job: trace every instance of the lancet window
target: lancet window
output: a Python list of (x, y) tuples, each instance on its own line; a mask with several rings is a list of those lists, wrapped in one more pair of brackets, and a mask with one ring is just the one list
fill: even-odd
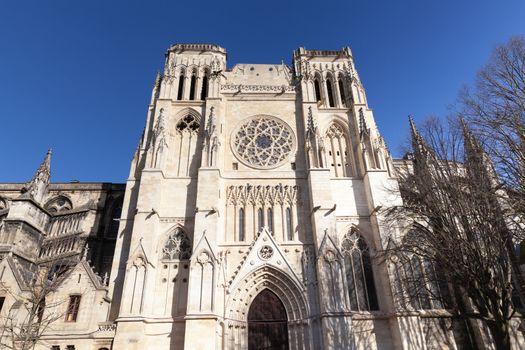
[(202, 81), (201, 95), (200, 98), (202, 100), (206, 100), (208, 93), (208, 87), (209, 71), (206, 69), (203, 76)]
[(185, 260), (191, 258), (191, 243), (188, 237), (184, 231), (180, 228), (176, 228), (168, 237), (162, 249), (162, 260)]
[(335, 101), (333, 91), (333, 85), (332, 80), (333, 79), (330, 78), (326, 79), (326, 85), (329, 107), (335, 107)]
[(268, 208), (267, 211), (267, 225), (269, 229), (272, 233), (272, 235), (275, 231), (274, 232), (273, 216), (273, 212), (272, 208)]
[(293, 234), (293, 225), (292, 212), (290, 207), (287, 207), (286, 210), (286, 226), (287, 238), (288, 240), (292, 240), (294, 239)]
[(195, 100), (196, 91), (196, 82), (197, 78), (196, 75), (196, 71), (193, 71), (190, 80), (190, 85), (189, 100)]
[(314, 89), (316, 101), (317, 102), (321, 101), (321, 97), (320, 82), (318, 77), (317, 76), (314, 80)]
[(185, 73), (182, 69), (179, 78), (178, 88), (177, 95), (177, 100), (182, 100), (183, 98), (184, 87)]
[(425, 263), (418, 255), (405, 255), (398, 258), (396, 266), (396, 277), (400, 282), (398, 288), (398, 298), (403, 307), (410, 306), (411, 309), (418, 310), (422, 309), (443, 308), (442, 296), (447, 295), (446, 286), (439, 287), (436, 283), (437, 279), (434, 269), (429, 263)]
[(350, 152), (349, 141), (345, 131), (342, 126), (337, 123), (332, 123), (327, 130), (325, 135), (326, 141), (325, 146), (327, 150), (328, 154), (327, 160), (329, 165), (332, 177), (349, 177), (353, 175), (351, 169), (350, 158), (351, 160)]
[(244, 208), (240, 208), (239, 210), (238, 219), (238, 240), (240, 241), (244, 241), (245, 239), (245, 215)]
[(166, 165), (167, 171), (178, 177), (192, 177), (196, 176), (201, 154), (200, 148), (203, 141), (199, 132), (201, 125), (201, 117), (192, 109), (188, 109), (176, 123), (174, 129), (170, 134), (168, 145), (170, 150), (167, 156)]
[(345, 271), (351, 309), (357, 311), (363, 311), (378, 310), (378, 304), (369, 249), (366, 243), (355, 229), (351, 229), (344, 237), (342, 241), (341, 248), (345, 263)]
[(258, 228), (258, 233), (263, 228), (264, 224), (264, 212), (262, 208), (259, 208), (257, 212)]
[(297, 186), (284, 185), (280, 184), (276, 185), (257, 185), (245, 184), (247, 185), (229, 186), (226, 192), (227, 204), (225, 239), (229, 241), (245, 241), (250, 242), (254, 240), (263, 227), (267, 227), (275, 239), (282, 242), (300, 238), (300, 232), (296, 232), (296, 229), (300, 223), (300, 219), (297, 214), (298, 208), (298, 204), (297, 197), (300, 192)]
[(344, 84), (344, 79), (342, 74), (340, 74), (338, 80), (338, 84), (341, 101), (342, 106), (346, 106), (346, 96)]

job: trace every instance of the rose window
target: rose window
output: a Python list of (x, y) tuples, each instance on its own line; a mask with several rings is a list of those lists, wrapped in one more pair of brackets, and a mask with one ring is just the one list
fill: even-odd
[(294, 149), (294, 136), (290, 127), (280, 119), (268, 116), (258, 116), (249, 119), (241, 124), (237, 129), (232, 138), (232, 148), (236, 156), (244, 163), (249, 166), (257, 168), (274, 168), (284, 163)]

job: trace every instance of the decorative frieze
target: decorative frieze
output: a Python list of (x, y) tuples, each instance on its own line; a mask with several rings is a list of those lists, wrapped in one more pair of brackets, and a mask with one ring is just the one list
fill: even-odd
[(220, 90), (224, 93), (229, 93), (227, 92), (234, 93), (244, 92), (255, 93), (280, 93), (295, 92), (295, 86), (289, 85), (254, 85), (232, 84), (222, 84)]

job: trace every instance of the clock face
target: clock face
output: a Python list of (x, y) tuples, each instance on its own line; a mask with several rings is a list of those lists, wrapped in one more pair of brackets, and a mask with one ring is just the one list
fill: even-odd
[(248, 119), (241, 123), (232, 136), (232, 148), (237, 158), (246, 165), (256, 168), (263, 169), (269, 169), (277, 167), (283, 164), (290, 156), (294, 148), (294, 136), (290, 127), (283, 121), (274, 117), (263, 115), (259, 115)]

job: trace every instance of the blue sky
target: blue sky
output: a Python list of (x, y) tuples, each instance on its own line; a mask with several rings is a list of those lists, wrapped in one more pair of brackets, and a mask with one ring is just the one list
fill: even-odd
[(494, 46), (512, 36), (525, 34), (525, 1), (514, 0), (486, 1), (369, 0), (323, 1), (102, 1), (7, 1), (0, 2), (0, 135), (1, 145), (0, 182), (24, 182), (30, 179), (49, 147), (53, 147), (52, 178), (53, 182), (85, 181), (124, 182), (127, 178), (131, 158), (145, 123), (147, 107), (156, 70), (162, 67), (166, 48), (173, 43), (203, 42), (219, 44), (228, 50), (228, 67), (241, 63), (290, 63), (293, 50), (301, 45), (311, 49), (339, 49), (345, 45), (352, 48), (358, 71), (367, 91), (369, 106), (373, 108), (378, 125), (394, 155), (399, 157), (407, 134), (407, 115), (411, 112), (419, 122), (429, 115), (445, 115), (463, 85), (471, 83), (476, 73), (487, 61)]

